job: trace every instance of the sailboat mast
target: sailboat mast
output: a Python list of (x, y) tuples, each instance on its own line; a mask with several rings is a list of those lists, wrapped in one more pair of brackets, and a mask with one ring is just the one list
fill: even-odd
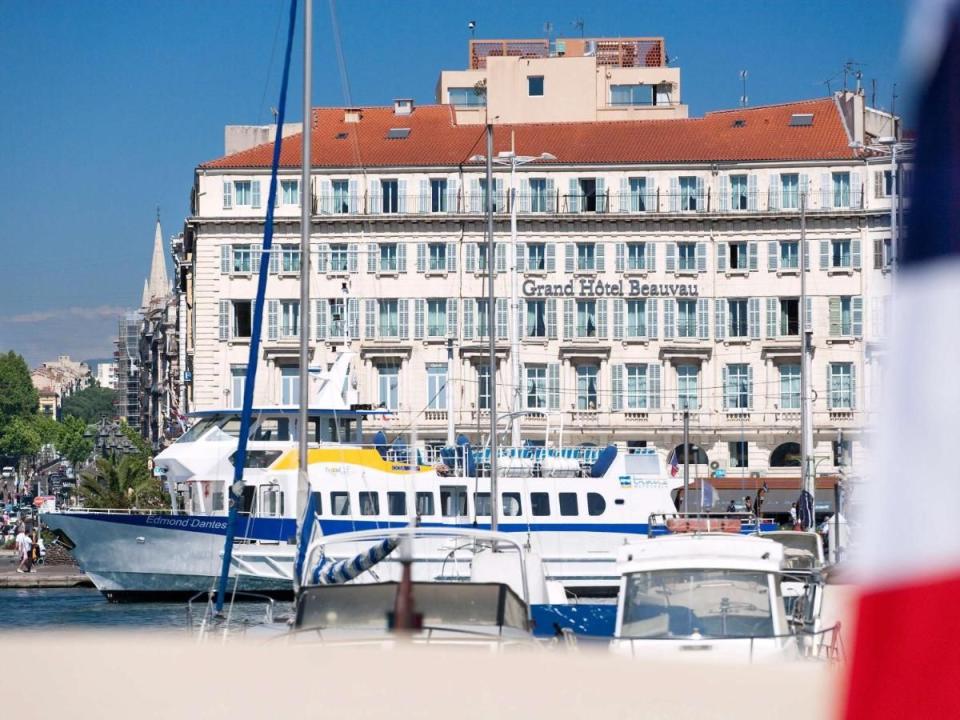
[(311, 100), (312, 68), (312, 0), (304, 0), (304, 43), (303, 98), (302, 163), (300, 198), (301, 204), (300, 272), (299, 387), (298, 481), (297, 508), (305, 508), (309, 490), (308, 469), (309, 339), (310, 297), (310, 244), (312, 207), (311, 166), (312, 113)]
[(816, 527), (815, 510), (815, 479), (813, 449), (813, 428), (810, 392), (810, 358), (812, 330), (808, 332), (812, 321), (807, 315), (806, 259), (809, 255), (806, 236), (806, 192), (800, 191), (800, 231), (801, 295), (800, 299), (801, 347), (801, 363), (800, 368), (801, 390), (801, 487), (810, 493), (813, 505), (811, 512), (812, 528)]
[(496, 375), (495, 288), (495, 255), (493, 209), (494, 187), (492, 173), (493, 151), (493, 125), (488, 123), (486, 127), (486, 176), (487, 252), (486, 267), (488, 282), (487, 315), (487, 328), (489, 345), (490, 419), (490, 471), (491, 530), (496, 531), (498, 526), (497, 465), (497, 408)]

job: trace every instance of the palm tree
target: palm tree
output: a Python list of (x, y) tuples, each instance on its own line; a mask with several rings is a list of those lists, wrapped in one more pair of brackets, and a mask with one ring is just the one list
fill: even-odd
[(94, 470), (83, 474), (83, 480), (78, 489), (84, 505), (91, 508), (159, 508), (164, 506), (161, 484), (150, 473), (143, 459), (138, 456), (125, 456), (118, 459), (99, 458), (96, 462)]

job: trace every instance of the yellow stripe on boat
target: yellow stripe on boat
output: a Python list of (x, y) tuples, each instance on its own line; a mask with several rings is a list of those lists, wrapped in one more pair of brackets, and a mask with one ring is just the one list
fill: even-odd
[[(308, 464), (332, 463), (356, 465), (386, 473), (397, 474), (409, 474), (413, 471), (424, 472), (431, 470), (430, 466), (421, 466), (409, 465), (399, 462), (386, 461), (374, 448), (332, 448), (311, 448), (308, 452)], [(295, 470), (299, 467), (297, 450), (288, 450), (269, 468), (276, 471)]]

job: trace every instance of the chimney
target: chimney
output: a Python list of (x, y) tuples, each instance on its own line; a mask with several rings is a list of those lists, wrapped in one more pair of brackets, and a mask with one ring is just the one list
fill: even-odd
[(398, 116), (403, 116), (412, 114), (414, 107), (414, 101), (411, 99), (394, 99), (394, 114)]
[(359, 123), (362, 117), (362, 113), (361, 108), (344, 108), (344, 123)]

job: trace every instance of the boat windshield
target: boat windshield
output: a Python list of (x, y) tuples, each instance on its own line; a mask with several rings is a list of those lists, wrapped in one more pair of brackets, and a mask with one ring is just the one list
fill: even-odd
[(216, 415), (216, 416), (205, 417), (201, 418), (184, 433), (176, 442), (183, 443), (195, 442), (208, 431), (224, 420), (223, 416)]
[(620, 637), (641, 639), (664, 638), (723, 638), (768, 637), (774, 635), (771, 605), (769, 574), (757, 571), (718, 569), (682, 569), (632, 573), (628, 578)]
[(818, 558), (821, 542), (819, 535), (813, 532), (771, 532), (767, 533), (761, 533), (761, 537), (769, 538), (780, 543), (789, 549), (809, 552), (814, 559)]

